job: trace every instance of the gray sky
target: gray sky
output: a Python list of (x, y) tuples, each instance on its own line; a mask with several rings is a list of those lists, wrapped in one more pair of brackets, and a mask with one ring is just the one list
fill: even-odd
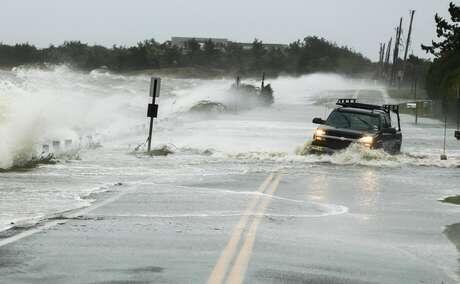
[(208, 0), (167, 0), (163, 1), (133, 0), (129, 1), (109, 0), (0, 0), (0, 41), (5, 43), (28, 42), (43, 47), (53, 44), (59, 44), (66, 40), (80, 40), (91, 44), (96, 43), (104, 45), (120, 44), (129, 45), (144, 39), (153, 38), (161, 42), (173, 36), (221, 37), (236, 41), (250, 42), (255, 38), (272, 43), (288, 43), (309, 35), (316, 35), (324, 37), (341, 45), (346, 45), (373, 59), (378, 57), (379, 41), (386, 41), (393, 36), (400, 17), (404, 16), (404, 36), (407, 30), (410, 9), (416, 9), (412, 49), (415, 55), (426, 56), (420, 49), (420, 42), (429, 43), (435, 35), (433, 15), (437, 12), (446, 16), (449, 0), (283, 0), (234, 0), (230, 1)]

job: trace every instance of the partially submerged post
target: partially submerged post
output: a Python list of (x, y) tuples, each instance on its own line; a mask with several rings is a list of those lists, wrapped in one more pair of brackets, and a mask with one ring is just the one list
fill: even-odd
[(263, 92), (263, 90), (265, 86), (265, 72), (262, 73), (262, 78), (261, 89)]
[(447, 114), (445, 117), (444, 134), (443, 151), (443, 153), (440, 158), (442, 159), (440, 160), (447, 160), (446, 149), (446, 136), (447, 132), (446, 134), (447, 124)]
[(417, 78), (415, 78), (414, 83), (414, 93), (415, 109), (415, 124), (418, 124), (418, 111), (419, 103), (417, 101)]
[(460, 140), (460, 87), (458, 83), (456, 87), (457, 95), (457, 129), (454, 134), (455, 138), (458, 140)]
[(149, 135), (148, 138), (148, 152), (152, 151), (151, 150), (152, 133), (153, 129), (153, 122), (156, 117), (157, 119), (158, 111), (158, 104), (155, 104), (155, 101), (156, 97), (159, 97), (160, 91), (161, 78), (153, 78), (152, 76), (150, 86), (150, 95), (152, 98), (152, 103), (148, 105), (147, 116), (148, 117), (150, 117)]
[(58, 140), (52, 142), (53, 150), (53, 151), (55, 154), (59, 152), (60, 150), (60, 141), (56, 141)]
[(68, 149), (72, 147), (72, 139), (66, 139), (65, 142), (65, 148)]

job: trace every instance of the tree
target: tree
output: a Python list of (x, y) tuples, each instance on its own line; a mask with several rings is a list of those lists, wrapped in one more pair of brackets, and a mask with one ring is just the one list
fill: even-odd
[(453, 2), (450, 2), (449, 7), (449, 11), (451, 19), (451, 22), (443, 18), (436, 14), (435, 17), (437, 36), (440, 40), (439, 42), (433, 41), (431, 46), (422, 45), (422, 49), (438, 58), (449, 54), (453, 52), (458, 52), (460, 48), (460, 29), (459, 25), (460, 19), (460, 7), (455, 5)]
[(225, 47), (223, 56), (224, 66), (229, 69), (235, 72), (240, 73), (245, 69), (245, 64), (246, 53), (243, 49), (241, 45), (236, 43), (230, 42)]
[(179, 66), (181, 65), (182, 57), (182, 52), (180, 48), (174, 45), (169, 41), (166, 42), (160, 45), (160, 51), (161, 49), (160, 58), (160, 66), (163, 67), (169, 67), (173, 66), (174, 67)]
[(266, 51), (262, 41), (255, 39), (252, 44), (252, 46), (251, 50), (253, 62), (251, 68), (252, 70), (256, 71), (260, 71), (263, 69), (264, 63), (264, 56), (266, 53)]
[(432, 40), (432, 46), (422, 45), (422, 49), (435, 56), (435, 60), (429, 69), (426, 81), (426, 85), (429, 95), (433, 98), (441, 97), (446, 100), (446, 95), (454, 96), (452, 84), (457, 84), (460, 78), (458, 78), (460, 62), (460, 28), (459, 24), (460, 20), (460, 7), (451, 2), (449, 5), (450, 21), (441, 17), (436, 13), (435, 18), (436, 28), (438, 41)]
[(201, 60), (201, 56), (202, 52), (200, 43), (195, 39), (192, 39), (184, 43), (185, 44), (186, 60), (188, 64), (188, 65), (193, 66), (199, 65)]
[(210, 39), (209, 39), (204, 43), (203, 50), (203, 51), (205, 59), (205, 64), (206, 62), (208, 66), (218, 66), (219, 64), (220, 55), (220, 51), (217, 47), (215, 43)]
[(284, 70), (284, 68), (286, 61), (286, 56), (282, 51), (281, 49), (277, 48), (271, 48), (267, 53), (267, 67), (275, 72), (279, 72), (280, 70)]
[(454, 111), (456, 105), (457, 95), (457, 89), (460, 85), (460, 7), (451, 2), (449, 5), (450, 21), (441, 17), (436, 13), (435, 18), (436, 28), (438, 41), (433, 40), (431, 46), (422, 45), (422, 49), (436, 57), (430, 66), (426, 78), (426, 88), (430, 97), (434, 99), (438, 99), (443, 101), (443, 106), (442, 115), (455, 113), (458, 109)]

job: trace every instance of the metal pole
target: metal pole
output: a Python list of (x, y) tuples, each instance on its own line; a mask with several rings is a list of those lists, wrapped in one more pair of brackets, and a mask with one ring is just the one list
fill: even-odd
[(445, 116), (444, 131), (444, 139), (443, 152), (445, 156), (446, 150), (446, 143), (447, 127), (447, 113)]
[(460, 130), (460, 87), (458, 83), (456, 87), (457, 91), (457, 130)]
[(265, 81), (264, 83), (265, 79), (265, 72), (263, 72), (262, 77), (261, 90), (262, 92), (265, 86)]
[(151, 150), (151, 142), (152, 138), (153, 124), (153, 119), (155, 118), (151, 117), (150, 120), (149, 134), (148, 139), (148, 152), (152, 151)]
[(150, 117), (149, 133), (148, 138), (148, 152), (152, 151), (151, 150), (152, 135), (154, 120), (157, 116), (158, 109), (158, 105), (155, 104), (155, 100), (158, 95), (159, 97), (160, 82), (160, 78), (151, 78), (150, 91), (150, 95), (152, 98), (152, 103), (148, 106), (147, 116)]
[(444, 134), (443, 149), (443, 153), (440, 158), (442, 159), (440, 160), (447, 160), (446, 149), (446, 145), (447, 127), (447, 104), (446, 97), (444, 97), (444, 110), (445, 115), (444, 126)]
[(418, 122), (418, 105), (419, 105), (417, 101), (417, 78), (415, 78), (414, 85), (414, 98), (416, 106), (415, 109), (415, 124), (419, 123)]

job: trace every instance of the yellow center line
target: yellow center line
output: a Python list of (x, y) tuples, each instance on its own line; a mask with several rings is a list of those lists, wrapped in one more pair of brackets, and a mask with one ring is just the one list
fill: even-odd
[[(252, 254), (256, 236), (258, 226), (262, 219), (264, 213), (266, 209), (269, 205), (272, 199), (267, 197), (260, 205), (257, 214), (254, 219), (246, 235), (245, 241), (242, 246), (231, 271), (227, 279), (226, 283), (237, 284), (242, 283), (245, 277), (245, 274)], [(272, 195), (276, 192), (281, 179), (281, 176), (277, 176), (277, 177), (272, 184), (270, 190), (265, 194)]]
[[(261, 195), (256, 195), (251, 201), (238, 223), (234, 228), (232, 232), (231, 237), (223, 251), (210, 276), (207, 282), (209, 284), (215, 284), (222, 283), (224, 277), (225, 277), (228, 267), (234, 256), (239, 242), (242, 234), (248, 222), (249, 218), (257, 204), (259, 200)], [(272, 180), (275, 174), (270, 174), (261, 185), (258, 189), (258, 193), (263, 193)]]

